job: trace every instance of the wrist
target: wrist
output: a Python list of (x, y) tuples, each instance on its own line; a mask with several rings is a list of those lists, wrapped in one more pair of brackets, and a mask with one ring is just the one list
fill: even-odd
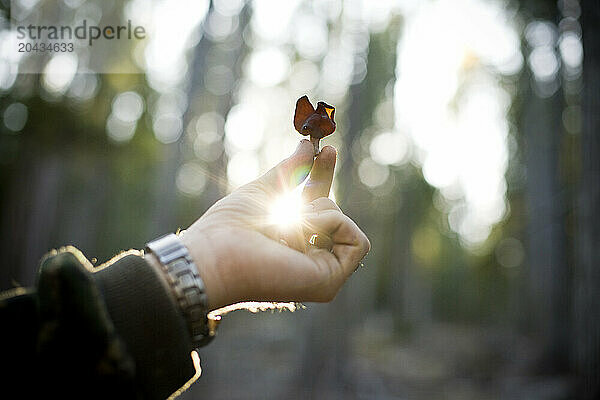
[(168, 282), (172, 294), (181, 312), (185, 318), (191, 337), (195, 347), (205, 346), (213, 339), (216, 332), (216, 326), (209, 324), (208, 317), (209, 307), (205, 284), (189, 251), (180, 238), (173, 234), (167, 234), (146, 244), (146, 249), (149, 254), (147, 260), (155, 269), (157, 264), (162, 273), (162, 278)]
[(188, 251), (198, 270), (199, 275), (204, 282), (209, 311), (230, 304), (227, 300), (227, 292), (224, 288), (219, 273), (218, 260), (207, 236), (198, 229), (183, 231), (179, 236), (181, 241)]

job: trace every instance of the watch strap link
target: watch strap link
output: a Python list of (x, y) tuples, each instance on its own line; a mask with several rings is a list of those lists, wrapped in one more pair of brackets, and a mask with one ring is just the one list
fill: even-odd
[(176, 300), (186, 319), (193, 342), (196, 347), (206, 346), (214, 337), (215, 331), (209, 328), (207, 315), (208, 311), (207, 298), (204, 284), (192, 259), (187, 249), (176, 235), (172, 233), (147, 243), (146, 248), (157, 257), (166, 273), (166, 277), (174, 292)]

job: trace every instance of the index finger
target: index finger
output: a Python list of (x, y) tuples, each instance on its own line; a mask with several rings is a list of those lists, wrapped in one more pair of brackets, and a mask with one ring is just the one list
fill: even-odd
[(310, 172), (313, 163), (314, 151), (313, 145), (307, 140), (303, 139), (299, 144), (294, 153), (288, 158), (284, 160), (255, 181), (261, 185), (269, 194), (276, 194), (293, 188), (302, 182)]

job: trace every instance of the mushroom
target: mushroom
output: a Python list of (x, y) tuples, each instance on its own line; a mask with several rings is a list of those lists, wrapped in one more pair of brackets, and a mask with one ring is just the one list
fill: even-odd
[(310, 140), (314, 147), (316, 157), (320, 151), (320, 140), (334, 132), (336, 128), (336, 124), (334, 120), (335, 108), (321, 101), (317, 103), (317, 108), (315, 109), (310, 102), (306, 95), (298, 99), (296, 105), (294, 119), (294, 127), (299, 133), (305, 136), (310, 136)]

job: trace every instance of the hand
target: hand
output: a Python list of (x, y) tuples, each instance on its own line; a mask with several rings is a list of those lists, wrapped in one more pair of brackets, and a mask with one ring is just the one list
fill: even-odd
[[(182, 240), (189, 250), (205, 283), (210, 308), (214, 309), (241, 301), (308, 301), (325, 302), (333, 299), (347, 278), (351, 275), (371, 247), (366, 236), (350, 218), (343, 214), (334, 202), (327, 198), (331, 186), (336, 159), (336, 150), (330, 146), (324, 147), (313, 163), (314, 149), (309, 141), (303, 139), (293, 154), (257, 180), (241, 187), (216, 203), (183, 233)], [(304, 179), (310, 170), (310, 176), (302, 195), (305, 205), (302, 221), (295, 229), (283, 231), (269, 221), (269, 209), (277, 198), (294, 187)], [(308, 245), (308, 239), (314, 234), (318, 234), (319, 239), (315, 245)]]

